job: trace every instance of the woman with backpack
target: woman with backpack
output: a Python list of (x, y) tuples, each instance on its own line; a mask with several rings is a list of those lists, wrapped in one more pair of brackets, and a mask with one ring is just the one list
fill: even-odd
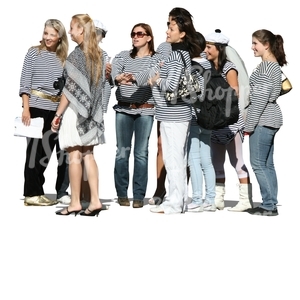
[[(211, 140), (212, 159), (216, 175), (216, 188), (215, 205), (220, 210), (224, 209), (225, 183), (225, 172), (224, 165), (227, 151), (232, 167), (235, 168), (239, 181), (239, 201), (236, 206), (228, 209), (230, 211), (243, 211), (252, 208), (252, 186), (250, 182), (249, 172), (244, 162), (243, 156), (242, 145), (244, 138), (243, 132), (245, 125), (242, 113), (240, 113), (238, 121), (233, 124), (217, 130), (213, 130)], [(215, 68), (236, 92), (239, 95), (238, 71), (234, 63), (229, 60), (226, 54), (226, 49), (229, 42), (229, 38), (223, 34), (219, 29), (205, 37), (206, 41), (206, 45), (205, 52), (208, 60), (212, 62)]]

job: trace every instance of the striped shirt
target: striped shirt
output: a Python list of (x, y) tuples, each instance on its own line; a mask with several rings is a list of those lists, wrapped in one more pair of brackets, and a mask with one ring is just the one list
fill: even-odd
[(276, 102), (279, 96), (281, 88), (281, 68), (277, 62), (262, 61), (259, 65), (253, 72), (250, 77), (250, 104), (247, 113), (245, 131), (248, 132), (253, 132), (257, 125), (263, 126), (267, 126), (275, 128), (280, 128), (283, 123), (283, 119), (281, 110), (279, 106)]
[[(148, 55), (143, 57), (139, 57), (131, 58), (130, 55), (131, 51), (123, 51), (116, 55), (112, 63), (112, 70), (111, 74), (114, 81), (119, 74), (126, 73), (131, 73), (135, 78), (139, 76), (140, 73), (144, 73), (144, 76), (150, 72), (144, 72), (145, 70), (149, 70), (149, 67), (154, 64), (156, 57), (155, 55), (152, 56)], [(151, 87), (147, 84), (140, 86), (135, 83), (131, 85), (118, 85), (116, 91), (116, 100), (118, 101), (132, 103), (145, 103), (154, 104)], [(113, 107), (116, 112), (123, 112), (129, 114), (154, 115), (156, 109), (152, 108), (140, 108), (134, 109), (129, 107), (121, 106), (117, 104)]]
[[(203, 68), (203, 69), (207, 70), (211, 68), (211, 64), (210, 63), (207, 59), (203, 57), (198, 57), (200, 58), (193, 58), (192, 60), (200, 64)], [(192, 117), (191, 126), (199, 126), (197, 122), (197, 118), (196, 115), (195, 110), (192, 106)], [(204, 86), (204, 79), (202, 75), (198, 75), (202, 77), (201, 78), (199, 81), (201, 89), (201, 91), (204, 91), (205, 87)], [(192, 68), (193, 70), (193, 67)]]
[(181, 77), (184, 70), (184, 64), (181, 55), (177, 51), (181, 51), (184, 57), (186, 65), (188, 72), (191, 72), (191, 61), (190, 56), (188, 52), (183, 50), (179, 50), (175, 51), (172, 51), (167, 59), (161, 67), (160, 72), (160, 76), (161, 80), (158, 87), (154, 86), (152, 90), (156, 106), (155, 117), (158, 121), (171, 122), (183, 122), (190, 121), (192, 117), (191, 107), (190, 103), (188, 103), (180, 99), (177, 99), (176, 103), (172, 103), (166, 100), (165, 95), (166, 91), (172, 92), (176, 90), (178, 86)]
[(58, 90), (54, 89), (53, 84), (57, 79), (62, 76), (63, 70), (62, 61), (57, 57), (55, 52), (51, 52), (44, 50), (39, 51), (37, 47), (31, 47), (28, 51), (25, 57), (21, 74), (19, 94), (21, 97), (24, 93), (30, 95), (29, 102), (29, 106), (41, 109), (47, 110), (56, 111), (57, 107), (59, 103), (33, 95), (31, 95), (31, 89), (37, 90), (46, 94), (54, 96), (58, 94)]
[[(111, 94), (111, 90), (114, 86), (113, 82), (111, 82), (107, 79), (106, 78), (103, 90), (102, 103), (102, 107), (103, 113), (107, 113), (107, 110)], [(106, 51), (102, 50), (103, 52), (104, 62), (107, 63), (109, 62), (109, 57)], [(105, 65), (102, 67), (105, 68)]]
[[(241, 113), (240, 112), (238, 121), (235, 123), (226, 127), (217, 130), (213, 130), (211, 139), (213, 143), (225, 144), (229, 143), (235, 136), (240, 131), (242, 140), (243, 140), (244, 136), (243, 136), (242, 132), (245, 126), (245, 123)], [(229, 71), (233, 69), (234, 71), (235, 69), (238, 74), (238, 71), (236, 67), (232, 62), (228, 61), (225, 64), (221, 73), (222, 77), (227, 81), (226, 75)]]
[(166, 60), (169, 56), (172, 51), (172, 47), (170, 43), (166, 42), (163, 42), (158, 46), (156, 51), (162, 55), (163, 56), (163, 60)]

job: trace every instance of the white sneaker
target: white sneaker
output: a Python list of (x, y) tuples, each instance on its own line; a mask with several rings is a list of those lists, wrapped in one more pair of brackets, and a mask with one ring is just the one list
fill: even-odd
[(187, 212), (203, 212), (203, 205), (199, 204), (197, 204), (192, 202), (188, 204), (187, 207)]
[(70, 204), (71, 200), (71, 199), (70, 195), (65, 195), (61, 197), (62, 198), (57, 199), (57, 201), (63, 204), (68, 204), (66, 205)]
[(158, 205), (150, 209), (151, 212), (156, 213), (164, 213), (164, 209), (163, 209), (162, 205)]
[(215, 212), (216, 210), (216, 205), (214, 204), (204, 203), (204, 211), (206, 211)]

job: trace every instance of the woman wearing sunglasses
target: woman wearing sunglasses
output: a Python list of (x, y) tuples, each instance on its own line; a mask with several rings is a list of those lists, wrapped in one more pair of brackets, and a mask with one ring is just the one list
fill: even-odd
[(191, 72), (191, 57), (197, 57), (202, 50), (196, 41), (196, 31), (194, 27), (191, 14), (183, 8), (176, 7), (169, 12), (167, 35), (166, 41), (171, 43), (172, 51), (158, 73), (148, 81), (153, 88), (153, 94), (156, 106), (156, 118), (160, 123), (160, 128), (163, 158), (165, 165), (169, 186), (168, 195), (163, 203), (155, 207), (151, 208), (151, 212), (158, 213), (173, 214), (185, 212), (185, 202), (188, 198), (187, 191), (187, 143), (192, 115), (190, 102), (178, 98), (175, 102), (166, 100), (165, 96), (166, 90), (171, 92), (176, 90), (185, 66)]
[(151, 88), (148, 84), (138, 86), (136, 80), (138, 80), (139, 74), (150, 68), (159, 57), (154, 50), (154, 40), (151, 27), (148, 24), (140, 23), (133, 26), (130, 36), (132, 40), (132, 49), (123, 51), (116, 55), (112, 62), (112, 70), (111, 75), (117, 86), (116, 93), (116, 100), (119, 102), (113, 107), (116, 113), (115, 124), (116, 131), (117, 149), (115, 160), (114, 175), (115, 186), (118, 199), (119, 206), (130, 206), (130, 202), (128, 198), (129, 174), (129, 159), (131, 151), (133, 133), (134, 135), (134, 144), (133, 148), (134, 158), (133, 179), (132, 183), (133, 187), (133, 208), (139, 208), (143, 207), (148, 180), (148, 148), (149, 140), (153, 124), (154, 109), (154, 105)]

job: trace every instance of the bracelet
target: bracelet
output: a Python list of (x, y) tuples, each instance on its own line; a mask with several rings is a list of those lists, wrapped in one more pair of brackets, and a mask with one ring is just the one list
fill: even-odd
[(62, 118), (62, 115), (55, 114), (55, 117), (60, 118)]

